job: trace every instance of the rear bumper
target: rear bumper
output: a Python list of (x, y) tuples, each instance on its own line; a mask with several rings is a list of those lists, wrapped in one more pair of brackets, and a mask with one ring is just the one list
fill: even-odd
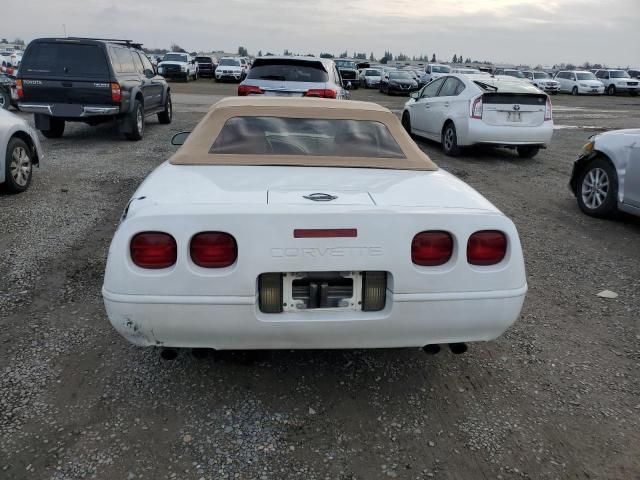
[(464, 136), (459, 135), (458, 143), (462, 146), (482, 143), (489, 144), (509, 146), (532, 145), (545, 146), (551, 141), (553, 134), (553, 121), (545, 121), (542, 125), (529, 127), (521, 126), (495, 126), (486, 124), (481, 120), (470, 119), (468, 126), (468, 130)]
[(396, 294), (388, 292), (386, 308), (379, 312), (331, 312), (312, 311), (266, 315), (257, 310), (255, 296), (226, 297), (121, 295), (112, 293), (103, 288), (104, 301), (109, 320), (117, 331), (131, 343), (141, 346), (156, 346), (227, 349), (328, 349), (420, 347), (429, 344), (493, 340), (502, 334), (519, 316), (527, 289), (526, 285), (517, 289), (502, 291), (419, 294)]
[(81, 118), (97, 116), (108, 116), (120, 114), (120, 106), (96, 105), (76, 105), (49, 103), (19, 102), (18, 105), (21, 111), (31, 113), (42, 114), (54, 117), (77, 118)]

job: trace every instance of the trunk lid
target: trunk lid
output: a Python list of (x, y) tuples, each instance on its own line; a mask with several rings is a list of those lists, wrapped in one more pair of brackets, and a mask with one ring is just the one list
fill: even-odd
[(542, 125), (544, 121), (547, 97), (546, 94), (508, 93), (485, 93), (483, 96), (483, 111), (482, 120), (489, 125), (498, 126), (529, 127)]

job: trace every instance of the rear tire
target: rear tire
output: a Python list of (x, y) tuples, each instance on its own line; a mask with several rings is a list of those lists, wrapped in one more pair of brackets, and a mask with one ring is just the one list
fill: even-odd
[(170, 124), (172, 121), (172, 112), (173, 114), (172, 105), (171, 94), (168, 92), (167, 97), (165, 104), (165, 110), (157, 115), (159, 123), (164, 124)]
[(411, 123), (410, 116), (409, 112), (404, 112), (402, 118), (402, 124), (406, 132), (410, 135), (412, 134), (411, 131)]
[(586, 214), (591, 216), (603, 218), (613, 215), (617, 209), (618, 183), (617, 175), (613, 166), (609, 160), (602, 157), (598, 157), (588, 164), (578, 176), (576, 192), (577, 201), (580, 209)]
[(3, 90), (1, 91), (0, 92), (0, 109), (9, 109), (9, 108), (11, 101), (11, 97), (9, 93)]
[(574, 88), (573, 86), (572, 92), (571, 90), (572, 95), (577, 96), (579, 95), (579, 91), (577, 86), (575, 86)]
[(460, 149), (457, 143), (457, 135), (455, 126), (452, 121), (445, 125), (445, 127), (443, 131), (441, 140), (442, 142), (442, 148), (445, 155), (454, 157), (460, 155)]
[(142, 104), (139, 100), (135, 100), (134, 108), (130, 115), (131, 116), (130, 120), (132, 125), (132, 131), (124, 133), (128, 140), (137, 141), (141, 140), (143, 137), (145, 125), (144, 109)]
[(525, 159), (530, 159), (535, 157), (538, 153), (540, 149), (539, 147), (531, 146), (520, 146), (522, 147), (517, 147), (517, 152), (519, 157)]
[(42, 134), (47, 138), (53, 139), (62, 137), (65, 129), (65, 121), (61, 119), (57, 118), (49, 117), (49, 124), (50, 128), (41, 130)]
[(616, 88), (614, 85), (610, 85), (607, 89), (607, 94), (611, 96), (617, 95), (616, 94)]
[(5, 171), (5, 181), (4, 186), (9, 192), (16, 193), (20, 193), (26, 190), (31, 183), (33, 166), (31, 150), (24, 140), (14, 137), (8, 143), (6, 154)]

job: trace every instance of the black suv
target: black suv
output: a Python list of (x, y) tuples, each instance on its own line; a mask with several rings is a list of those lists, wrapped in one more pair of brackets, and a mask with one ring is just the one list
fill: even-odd
[(159, 76), (139, 44), (126, 40), (75, 38), (44, 38), (33, 40), (27, 47), (16, 79), (20, 110), (34, 113), (35, 125), (48, 138), (62, 137), (66, 121), (84, 122), (92, 126), (116, 119), (120, 131), (130, 140), (140, 140), (144, 132), (146, 116), (157, 114), (160, 123), (167, 124), (172, 121), (172, 107), (170, 89), (163, 77)]
[(198, 65), (198, 74), (200, 78), (209, 77), (213, 78), (215, 75), (215, 71), (217, 67), (212, 58), (207, 56), (197, 56), (195, 59)]

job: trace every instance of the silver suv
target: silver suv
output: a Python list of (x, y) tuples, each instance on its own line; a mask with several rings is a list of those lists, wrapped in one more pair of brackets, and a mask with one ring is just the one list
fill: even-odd
[(256, 58), (246, 78), (238, 87), (238, 96), (256, 95), (275, 96), (308, 97), (343, 99), (348, 98), (348, 92), (342, 85), (342, 80), (339, 72), (333, 60), (308, 57), (274, 56)]

